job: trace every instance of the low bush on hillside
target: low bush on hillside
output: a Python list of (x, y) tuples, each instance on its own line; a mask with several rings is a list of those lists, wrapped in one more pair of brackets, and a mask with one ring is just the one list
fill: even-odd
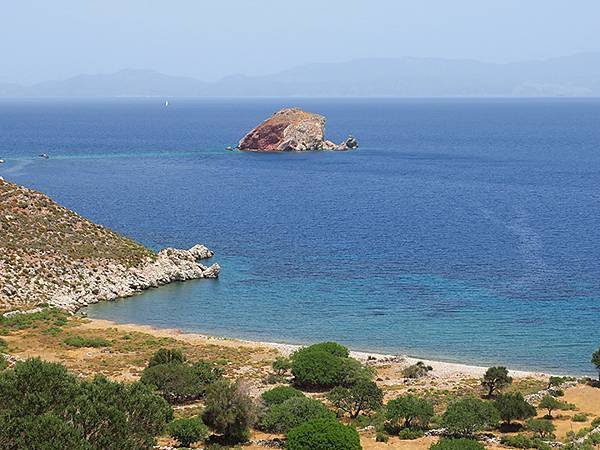
[(574, 422), (586, 422), (588, 419), (588, 414), (586, 413), (578, 413), (574, 415), (573, 415), (571, 419)]
[(530, 431), (536, 435), (541, 438), (550, 438), (554, 436), (553, 433), (556, 428), (550, 420), (544, 419), (531, 419), (527, 421), (527, 427)]
[(31, 328), (36, 328), (50, 326), (63, 327), (67, 322), (67, 314), (64, 312), (55, 308), (45, 308), (40, 311), (26, 314), (18, 314), (7, 317), (0, 315), (0, 335), (5, 335), (13, 331), (21, 330)]
[(62, 341), (64, 342), (62, 343), (70, 347), (81, 348), (94, 348), (107, 347), (111, 346), (111, 341), (103, 338), (93, 337), (71, 336)]
[(150, 449), (155, 443), (155, 436), (162, 432), (167, 421), (172, 418), (172, 410), (166, 402), (141, 383), (124, 384), (111, 381), (100, 375), (89, 381), (80, 381), (59, 364), (43, 362), (39, 359), (30, 359), (23, 362), (17, 362), (14, 368), (0, 372), (0, 442), (5, 449), (52, 449), (64, 448), (82, 450)]
[(195, 417), (193, 418), (184, 418), (176, 419), (167, 425), (167, 431), (170, 436), (178, 441), (181, 447), (190, 447), (190, 445), (196, 442), (202, 441), (208, 437), (209, 433), (208, 427), (204, 424), (200, 418)]
[(187, 363), (183, 354), (179, 350), (167, 349), (159, 349), (152, 357), (143, 372), (140, 381), (145, 384), (152, 386), (170, 403), (181, 403), (196, 400), (204, 395), (209, 385), (222, 377), (223, 373), (222, 369), (215, 367), (211, 364), (204, 361), (199, 361), (194, 364)]
[(335, 420), (335, 414), (324, 405), (317, 400), (306, 397), (294, 397), (273, 406), (268, 410), (259, 422), (259, 427), (264, 430), (273, 433), (284, 433), (306, 422), (317, 419), (324, 419)]
[(416, 379), (421, 378), (427, 375), (427, 374), (434, 369), (420, 361), (416, 363), (403, 369), (402, 374), (403, 378)]
[(291, 398), (298, 397), (305, 397), (304, 393), (290, 386), (279, 386), (265, 392), (260, 396), (266, 406), (270, 407), (274, 405), (280, 404), (287, 400)]
[(361, 447), (359, 435), (355, 428), (341, 424), (334, 420), (320, 419), (307, 422), (289, 431), (287, 435), (286, 450), (359, 450), (363, 447)]
[(522, 434), (518, 434), (510, 436), (509, 435), (501, 437), (501, 444), (509, 447), (527, 449), (550, 450), (551, 448), (550, 446), (539, 438), (535, 438)]
[(449, 439), (445, 438), (434, 444), (430, 448), (430, 450), (485, 450), (485, 446), (481, 443), (477, 441), (470, 439)]
[(506, 425), (510, 426), (513, 420), (523, 420), (531, 417), (535, 417), (536, 413), (537, 413), (535, 407), (531, 405), (526, 401), (521, 393), (508, 393), (504, 394), (499, 394), (494, 402), (494, 404), (500, 415), (500, 417)]

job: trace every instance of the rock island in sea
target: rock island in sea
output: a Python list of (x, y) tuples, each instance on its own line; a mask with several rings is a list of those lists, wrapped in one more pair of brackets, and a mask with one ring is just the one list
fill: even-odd
[(279, 111), (253, 129), (241, 139), (237, 147), (239, 150), (269, 152), (300, 151), (333, 150), (343, 151), (358, 148), (358, 142), (353, 136), (349, 136), (344, 142), (337, 144), (325, 138), (325, 128), (326, 118), (321, 115), (304, 111), (298, 108), (287, 108)]

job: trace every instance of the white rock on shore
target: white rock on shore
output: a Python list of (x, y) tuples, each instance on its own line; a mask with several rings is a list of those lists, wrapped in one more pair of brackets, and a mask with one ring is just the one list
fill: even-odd
[(110, 263), (100, 271), (91, 270), (86, 267), (81, 267), (77, 274), (69, 274), (78, 277), (81, 288), (74, 291), (68, 288), (59, 289), (52, 297), (48, 304), (71, 311), (75, 311), (84, 306), (102, 301), (109, 301), (131, 296), (149, 288), (158, 287), (172, 282), (206, 278), (219, 278), (220, 266), (216, 263), (208, 267), (198, 263), (198, 260), (210, 258), (215, 254), (204, 245), (197, 245), (188, 250), (169, 248), (164, 249), (157, 254), (156, 259), (150, 260), (143, 266), (136, 268), (128, 268), (120, 264)]

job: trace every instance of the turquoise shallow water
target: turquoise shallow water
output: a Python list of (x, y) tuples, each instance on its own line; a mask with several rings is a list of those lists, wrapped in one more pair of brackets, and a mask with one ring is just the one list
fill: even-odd
[[(481, 364), (503, 364), (518, 368), (593, 374), (589, 354), (600, 345), (600, 232), (598, 210), (600, 199), (600, 101), (596, 100), (198, 100), (172, 100), (166, 109), (163, 101), (122, 99), (107, 101), (0, 101), (0, 156), (8, 161), (0, 167), (0, 176), (40, 189), (68, 207), (157, 249), (168, 245), (186, 248), (200, 241), (214, 249), (223, 268), (221, 279), (174, 284), (130, 299), (88, 307), (90, 316), (243, 338), (301, 343), (333, 338), (356, 349), (408, 353), (417, 356)], [(328, 135), (339, 142), (350, 131), (358, 137), (362, 147), (357, 152), (266, 155), (224, 152), (248, 129), (280, 107), (292, 103), (329, 116)], [(47, 162), (33, 157), (44, 151), (52, 156)]]

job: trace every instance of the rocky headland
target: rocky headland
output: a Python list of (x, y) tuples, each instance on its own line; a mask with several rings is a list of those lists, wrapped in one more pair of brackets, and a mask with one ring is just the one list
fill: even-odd
[(343, 151), (357, 148), (358, 144), (356, 139), (350, 135), (343, 143), (337, 144), (325, 139), (325, 126), (326, 120), (324, 116), (317, 114), (306, 112), (298, 108), (287, 108), (279, 111), (249, 132), (239, 143), (237, 147), (239, 150), (269, 152), (298, 151), (333, 150)]
[(0, 179), (0, 307), (23, 307), (44, 303), (72, 311), (88, 304), (130, 296), (152, 287), (156, 287), (173, 282), (204, 278), (218, 278), (220, 267), (215, 263), (208, 268), (197, 261), (212, 257), (214, 253), (202, 245), (197, 245), (188, 250), (167, 248), (157, 253), (105, 227), (98, 225), (59, 205), (45, 195), (7, 181)]

